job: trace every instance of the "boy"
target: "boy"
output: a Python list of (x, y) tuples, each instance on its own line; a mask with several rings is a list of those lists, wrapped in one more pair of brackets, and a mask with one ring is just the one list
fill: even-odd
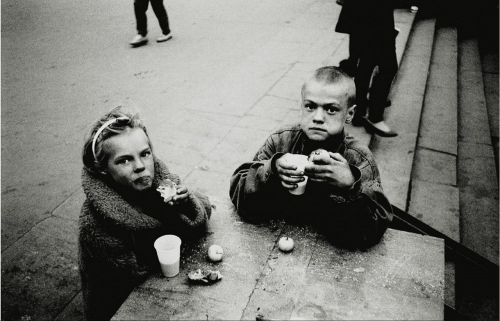
[[(252, 162), (244, 163), (233, 174), (230, 184), (230, 196), (238, 212), (242, 217), (253, 220), (280, 218), (287, 218), (317, 225), (333, 241), (347, 246), (368, 247), (379, 241), (392, 219), (392, 208), (381, 187), (379, 172), (369, 149), (344, 132), (344, 124), (352, 122), (355, 112), (355, 84), (349, 76), (336, 67), (322, 67), (317, 70), (307, 79), (302, 88), (302, 121), (298, 124), (283, 128), (273, 133), (257, 153)], [(311, 155), (310, 162), (303, 171), (296, 170), (296, 166), (290, 164), (291, 154)], [(305, 180), (304, 175), (308, 177), (306, 192), (299, 197), (288, 192), (295, 188), (299, 182)], [(314, 152), (320, 149), (328, 151), (327, 155)]]

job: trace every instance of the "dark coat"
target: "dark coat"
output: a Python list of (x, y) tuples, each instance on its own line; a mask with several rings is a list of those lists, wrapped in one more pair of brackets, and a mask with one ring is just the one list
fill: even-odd
[(336, 26), (336, 32), (349, 34), (359, 40), (367, 50), (372, 50), (372, 48), (384, 47), (388, 44), (394, 43), (394, 38), (396, 34), (394, 30), (395, 25), (393, 12), (394, 8), (392, 2), (388, 0), (345, 0)]
[[(87, 320), (110, 319), (135, 286), (144, 280), (151, 273), (161, 271), (153, 244), (156, 238), (166, 234), (176, 234), (184, 240), (188, 237), (198, 235), (204, 231), (211, 214), (211, 206), (207, 197), (191, 190), (187, 203), (176, 206), (167, 206), (156, 189), (160, 180), (168, 178), (179, 184), (179, 176), (170, 173), (167, 166), (155, 158), (155, 175), (152, 188), (139, 201), (141, 207), (133, 206), (112, 188), (112, 183), (104, 181), (84, 169), (82, 175), (82, 183), (86, 198), (81, 211), (79, 239), (79, 263), (82, 282), (84, 305), (84, 313)], [(142, 212), (136, 209), (141, 208)]]
[(372, 154), (368, 148), (351, 136), (342, 134), (335, 137), (325, 149), (331, 152), (338, 152), (347, 160), (356, 181), (348, 191), (336, 189), (323, 183), (308, 182), (306, 192), (299, 196), (291, 195), (282, 185), (275, 168), (275, 161), (286, 153), (308, 155), (315, 150), (305, 133), (301, 130), (300, 125), (283, 127), (270, 135), (252, 161), (242, 164), (233, 174), (230, 185), (230, 196), (241, 217), (251, 220), (265, 220), (285, 218), (315, 225), (319, 227), (329, 239), (340, 245), (366, 247), (378, 242), (388, 227), (393, 218), (392, 207), (382, 189), (379, 172)]

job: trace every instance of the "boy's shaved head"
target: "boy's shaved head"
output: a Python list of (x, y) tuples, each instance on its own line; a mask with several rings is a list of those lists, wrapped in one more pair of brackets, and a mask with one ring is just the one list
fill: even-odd
[(332, 84), (339, 84), (345, 85), (345, 93), (347, 97), (347, 107), (351, 107), (355, 104), (356, 96), (356, 90), (354, 80), (350, 76), (343, 72), (340, 68), (332, 66), (326, 66), (320, 68), (316, 70), (307, 78), (302, 87), (302, 97), (307, 84), (314, 81), (327, 85)]

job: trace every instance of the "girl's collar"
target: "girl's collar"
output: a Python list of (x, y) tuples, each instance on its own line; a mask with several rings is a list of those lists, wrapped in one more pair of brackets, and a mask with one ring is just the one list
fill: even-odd
[[(95, 209), (100, 213), (102, 219), (115, 226), (131, 230), (140, 230), (144, 228), (148, 228), (157, 227), (161, 225), (157, 220), (147, 215), (142, 215), (131, 203), (129, 199), (120, 193), (107, 181), (103, 181), (101, 177), (89, 172), (84, 167), (82, 177), (82, 185), (87, 198)], [(152, 189), (156, 189), (158, 185), (158, 181), (170, 175), (165, 164), (155, 158), (155, 176)]]

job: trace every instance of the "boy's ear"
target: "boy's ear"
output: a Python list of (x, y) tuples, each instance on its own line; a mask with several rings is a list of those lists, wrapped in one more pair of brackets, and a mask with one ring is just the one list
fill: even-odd
[(346, 123), (349, 124), (351, 123), (355, 113), (356, 105), (352, 105), (352, 106), (348, 108), (347, 112)]

